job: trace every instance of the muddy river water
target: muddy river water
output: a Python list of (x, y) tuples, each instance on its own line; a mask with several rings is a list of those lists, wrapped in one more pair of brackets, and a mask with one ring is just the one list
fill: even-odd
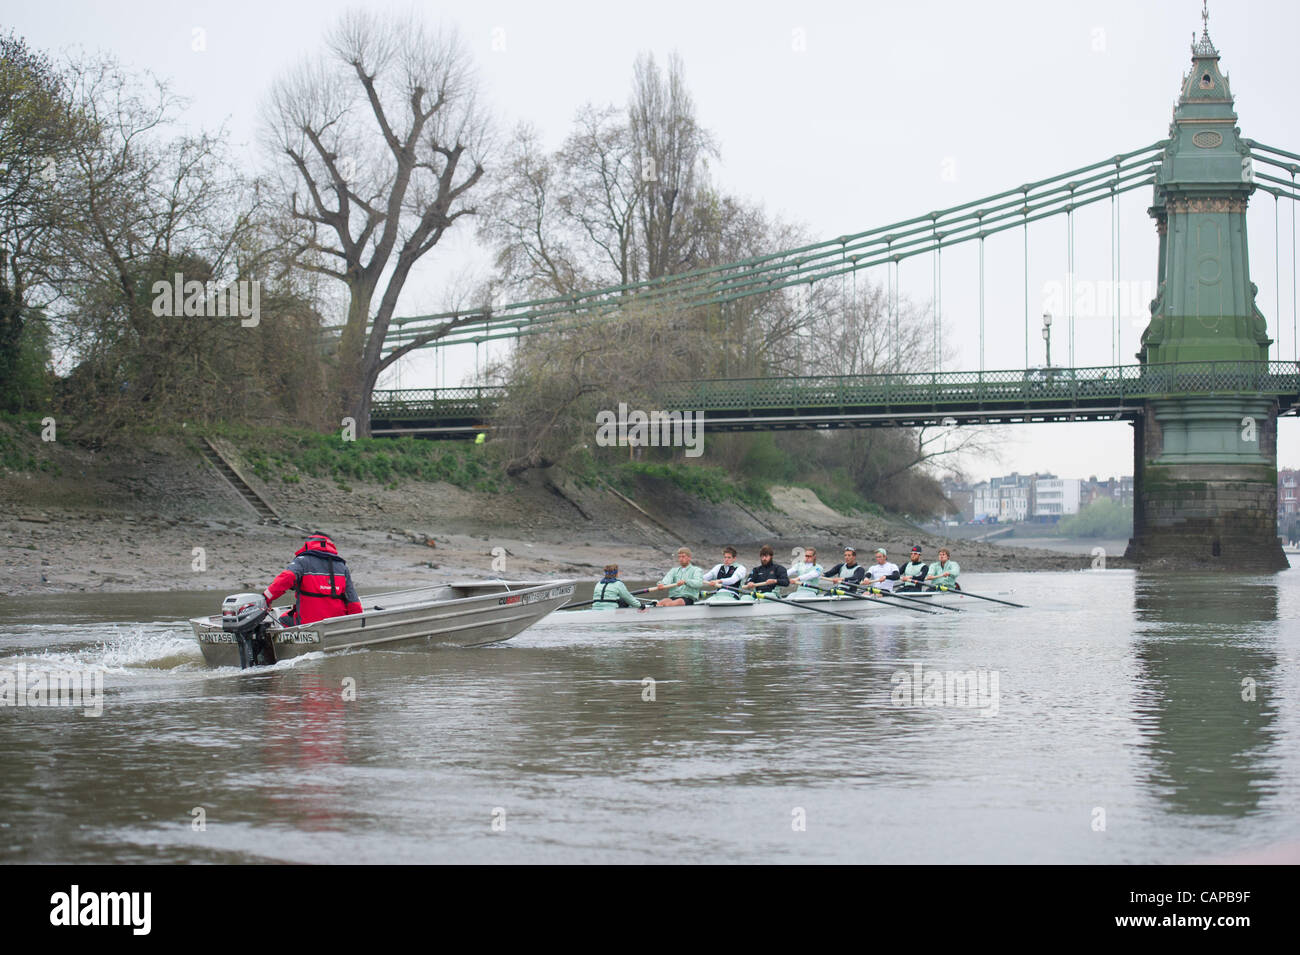
[[(576, 620), (569, 628), (529, 631), (495, 647), (317, 654), (257, 672), (205, 668), (184, 618), (218, 610), (221, 592), (0, 598), (0, 860), (11, 862), (271, 861), (275, 862), (698, 861), (1174, 863), (1228, 859), (1300, 842), (1300, 573), (1267, 577), (1167, 577), (1108, 571), (965, 575), (966, 587), (1028, 605), (931, 616), (899, 615), (850, 622), (816, 615), (698, 625), (643, 621), (617, 633)], [(79, 705), (55, 705), (30, 689), (74, 674), (86, 682)]]

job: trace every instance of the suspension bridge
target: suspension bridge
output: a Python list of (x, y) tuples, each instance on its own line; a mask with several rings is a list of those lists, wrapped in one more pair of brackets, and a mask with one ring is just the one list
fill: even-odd
[[(882, 266), (891, 270), (890, 322), (898, 323), (896, 270), (903, 260), (927, 254), (933, 263), (931, 372), (837, 377), (822, 376), (668, 382), (654, 389), (662, 407), (700, 414), (706, 431), (1125, 420), (1134, 424), (1136, 507), (1130, 557), (1142, 563), (1225, 562), (1240, 569), (1286, 567), (1276, 535), (1276, 418), (1300, 411), (1300, 364), (1270, 359), (1271, 339), (1250, 278), (1246, 228), (1247, 202), (1256, 193), (1295, 202), (1300, 155), (1240, 136), (1234, 103), (1206, 22), (1181, 89), (1167, 139), (1036, 182), (872, 230), (723, 265), (624, 285), (486, 308), (395, 319), (384, 348), (389, 353), (527, 337), (560, 327), (619, 321), (630, 305), (675, 313), (795, 290)], [(1032, 368), (1029, 361), (1028, 226), (1059, 215), (1068, 219), (1070, 271), (1073, 276), (1075, 214), (1083, 207), (1110, 201), (1114, 226), (1116, 197), (1150, 187), (1159, 242), (1156, 297), (1135, 364), (1121, 364), (1123, 344), (1118, 312), (1111, 324), (1111, 365), (1075, 368), (1076, 323), (1071, 294), (1064, 365)], [(371, 406), (371, 434), (470, 437), (490, 427), (494, 411), (510, 397), (504, 388), (469, 387), (374, 391)], [(985, 240), (1015, 228), (1023, 231), (1026, 263), (1024, 368), (985, 370), (984, 265)], [(943, 252), (969, 242), (980, 246), (979, 370), (941, 370)]]
[[(892, 426), (913, 427), (1079, 421), (1136, 420), (1150, 399), (1247, 394), (1277, 397), (1287, 413), (1295, 413), (1300, 401), (1300, 371), (1295, 362), (1184, 362), (1179, 363), (1079, 368), (1052, 367), (1029, 370), (737, 379), (666, 383), (654, 391), (663, 408), (699, 413), (705, 431), (743, 431)], [(481, 432), (509, 391), (503, 387), (469, 387), (376, 392), (371, 416), (375, 434), (470, 438)]]

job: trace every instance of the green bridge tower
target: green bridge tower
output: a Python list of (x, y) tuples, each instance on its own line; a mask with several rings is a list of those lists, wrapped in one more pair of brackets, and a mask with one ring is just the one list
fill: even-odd
[[(1141, 363), (1237, 361), (1268, 361), (1270, 341), (1250, 276), (1246, 224), (1247, 202), (1255, 187), (1247, 148), (1242, 142), (1227, 77), (1220, 72), (1219, 55), (1208, 36), (1208, 23), (1192, 49), (1192, 69), (1183, 82), (1150, 211), (1159, 233), (1158, 290), (1138, 356)], [(1278, 408), (1277, 398), (1243, 393), (1150, 400), (1135, 425), (1135, 531), (1126, 556), (1148, 567), (1218, 567), (1228, 570), (1275, 570), (1287, 567), (1276, 532), (1276, 435)]]

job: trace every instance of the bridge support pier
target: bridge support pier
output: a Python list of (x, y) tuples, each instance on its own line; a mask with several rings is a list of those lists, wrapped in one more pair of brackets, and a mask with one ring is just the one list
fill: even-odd
[(1190, 398), (1147, 403), (1143, 415), (1134, 423), (1135, 479), (1134, 532), (1125, 556), (1147, 569), (1270, 572), (1288, 568), (1276, 530), (1277, 496), (1276, 437), (1278, 404), (1273, 398), (1242, 397)]

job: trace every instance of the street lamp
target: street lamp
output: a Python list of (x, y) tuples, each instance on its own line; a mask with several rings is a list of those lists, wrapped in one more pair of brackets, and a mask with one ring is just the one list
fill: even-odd
[(1046, 364), (1049, 369), (1051, 367), (1050, 354), (1050, 328), (1052, 321), (1050, 313), (1045, 312), (1042, 317), (1043, 325), (1043, 329), (1042, 333), (1046, 344)]

